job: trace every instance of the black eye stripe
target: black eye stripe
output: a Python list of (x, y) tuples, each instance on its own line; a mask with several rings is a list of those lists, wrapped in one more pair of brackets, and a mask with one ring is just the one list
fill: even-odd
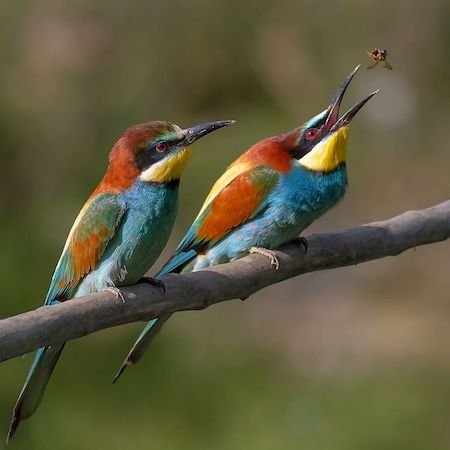
[(298, 160), (300, 159), (308, 153), (309, 153), (316, 143), (316, 141), (312, 140), (307, 141), (302, 139), (302, 141), (295, 147), (290, 151), (290, 153), (294, 158)]
[(151, 149), (143, 149), (136, 154), (134, 158), (135, 163), (138, 169), (142, 171), (154, 164), (163, 158), (165, 154), (163, 154)]
[[(161, 140), (151, 144), (149, 147), (144, 148), (137, 153), (134, 158), (135, 163), (137, 167), (140, 171), (143, 171), (166, 157), (170, 152), (171, 148), (180, 141), (177, 139), (171, 139), (167, 140)], [(165, 143), (167, 146), (165, 151), (158, 150), (157, 146), (162, 143)]]
[(312, 139), (307, 139), (308, 131), (312, 128), (309, 128), (303, 132), (299, 142), (296, 147), (290, 150), (290, 154), (296, 159), (298, 160), (300, 159), (312, 150), (312, 149), (320, 140), (320, 138), (318, 139), (320, 132), (317, 133), (317, 137)]

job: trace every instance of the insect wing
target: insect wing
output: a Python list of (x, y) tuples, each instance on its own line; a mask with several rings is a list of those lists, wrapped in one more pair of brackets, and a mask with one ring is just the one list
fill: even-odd
[(383, 62), (385, 68), (391, 70), (392, 70), (392, 66), (388, 63), (386, 59)]

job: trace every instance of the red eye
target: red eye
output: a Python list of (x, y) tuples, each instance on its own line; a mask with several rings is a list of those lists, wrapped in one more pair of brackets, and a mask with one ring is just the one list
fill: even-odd
[(167, 144), (164, 142), (159, 142), (156, 146), (156, 150), (161, 153), (165, 152), (167, 149)]
[(318, 134), (318, 130), (316, 129), (309, 129), (306, 134), (306, 138), (307, 140), (311, 140), (316, 138)]

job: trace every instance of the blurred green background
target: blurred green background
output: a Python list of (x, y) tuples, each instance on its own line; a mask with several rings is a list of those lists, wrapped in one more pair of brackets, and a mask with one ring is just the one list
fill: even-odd
[[(378, 86), (383, 90), (354, 121), (349, 149), (350, 190), (342, 203), (307, 231), (335, 230), (389, 217), (408, 209), (427, 207), (449, 198), (450, 2), (442, 0), (384, 2), (283, 0), (273, 1), (164, 0), (115, 2), (103, 0), (25, 1), (0, 3), (0, 142), (1, 318), (41, 305), (55, 264), (75, 216), (105, 170), (108, 152), (119, 133), (129, 125), (153, 119), (166, 119), (187, 126), (203, 121), (233, 118), (239, 123), (200, 142), (182, 183), (180, 216), (163, 259), (169, 255), (193, 218), (213, 181), (238, 154), (261, 138), (289, 130), (323, 109), (342, 80), (358, 62), (368, 66), (367, 48), (387, 47), (394, 70), (361, 70), (344, 99), (349, 106)], [(69, 344), (60, 361), (39, 412), (23, 424), (9, 447), (15, 449), (259, 449), (435, 449), (450, 449), (450, 287), (449, 242), (420, 248), (400, 256), (348, 268), (306, 275), (263, 291), (246, 302), (227, 302), (203, 312), (178, 313), (164, 330), (141, 365), (130, 370), (117, 386), (110, 381), (141, 324), (107, 330)], [(31, 361), (31, 355), (2, 363), (0, 370), (0, 436), (6, 435), (12, 408)]]

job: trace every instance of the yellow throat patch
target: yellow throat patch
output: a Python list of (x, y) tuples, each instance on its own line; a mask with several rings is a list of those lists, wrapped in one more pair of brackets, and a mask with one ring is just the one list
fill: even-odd
[(173, 180), (180, 179), (183, 171), (187, 163), (192, 155), (192, 151), (190, 147), (188, 147), (154, 164), (141, 173), (140, 178), (143, 182), (167, 183)]
[(299, 164), (312, 171), (329, 172), (337, 168), (342, 163), (346, 162), (347, 140), (349, 128), (348, 126), (343, 126), (330, 136), (316, 145), (313, 149), (299, 160)]

